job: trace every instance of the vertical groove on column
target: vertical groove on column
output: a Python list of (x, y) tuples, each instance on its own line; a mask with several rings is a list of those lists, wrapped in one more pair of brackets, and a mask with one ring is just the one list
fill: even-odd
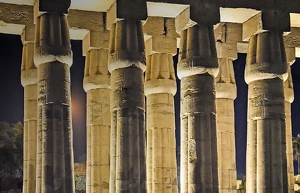
[(249, 48), (249, 57), (247, 61), (245, 72), (245, 79), (248, 84), (248, 122), (247, 155), (247, 169), (246, 173), (247, 177), (247, 193), (284, 193), (288, 192), (286, 140), (284, 103), (283, 80), (286, 76), (287, 66), (283, 44), (282, 34), (278, 33), (266, 32), (251, 37)]
[(145, 113), (144, 84), (143, 71), (145, 68), (145, 60), (143, 38), (141, 22), (132, 20), (123, 20), (117, 22), (112, 28), (111, 35), (111, 39), (114, 44), (110, 42), (110, 48), (109, 69), (111, 73), (111, 84), (112, 96), (111, 111), (112, 115), (111, 148), (110, 188), (110, 193), (119, 193), (123, 192), (134, 193), (142, 193), (146, 192), (145, 138)]
[(218, 72), (218, 64), (214, 36), (212, 27), (196, 25), (183, 31), (181, 35), (181, 42), (178, 69), (178, 75), (181, 80), (181, 167), (181, 193), (211, 192), (218, 193), (218, 186), (217, 139), (216, 131), (215, 104), (215, 82), (214, 78)]
[(36, 174), (36, 160), (37, 138), (37, 69), (34, 64), (33, 60), (34, 52), (34, 43), (28, 43), (23, 46), (22, 66), (21, 73), (21, 82), (24, 88), (24, 137), (23, 141), (24, 145), (24, 149), (23, 154), (24, 152), (23, 175), (23, 192), (28, 193), (35, 192), (36, 182), (35, 178)]
[[(73, 142), (71, 124), (70, 87), (70, 77), (69, 66), (71, 59), (70, 41), (67, 23), (64, 15), (52, 14), (45, 13), (37, 18), (35, 45), (35, 63), (38, 69), (38, 124), (37, 173), (37, 188), (36, 192), (55, 193), (73, 193), (75, 190), (74, 186), (73, 159)], [(64, 37), (68, 40), (63, 40), (60, 38)], [(69, 43), (62, 45), (64, 41)]]
[(110, 74), (107, 67), (108, 57), (108, 49), (92, 49), (86, 53), (85, 74), (83, 82), (84, 89), (87, 93), (87, 174), (86, 189), (88, 193), (97, 192), (105, 193), (109, 191), (109, 182), (110, 138), (111, 133), (110, 126)]

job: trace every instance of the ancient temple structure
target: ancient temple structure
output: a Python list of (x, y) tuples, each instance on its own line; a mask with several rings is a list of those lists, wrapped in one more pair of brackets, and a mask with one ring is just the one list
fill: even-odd
[[(236, 193), (241, 191), (237, 186), (235, 137), (234, 116), (234, 103), (237, 93), (232, 62), (237, 58), (237, 53), (247, 53), (245, 80), (248, 85), (248, 112), (246, 182), (245, 186), (247, 193), (294, 193), (294, 180), (291, 135), (291, 104), (293, 100), (293, 87), (290, 68), (296, 57), (300, 57), (300, 1), (296, 0), (155, 0), (14, 0), (0, 0), (0, 33), (21, 35), (23, 46), (23, 57), (21, 71), (21, 83), (24, 88), (24, 193), (74, 193), (72, 121), (70, 98), (70, 74), (69, 69), (72, 64), (72, 55), (70, 40), (83, 40), (83, 54), (86, 58), (83, 85), (87, 95), (87, 158), (86, 189), (88, 193), (178, 193)], [(180, 128), (175, 128), (174, 96), (177, 92), (181, 95), (180, 110)], [(180, 144), (175, 143), (175, 129), (180, 130)], [(176, 164), (176, 150), (180, 145), (180, 166)], [(178, 53), (177, 70), (174, 66), (173, 57)], [(181, 168), (178, 180), (177, 167)], [(179, 91), (176, 84), (180, 84)]]

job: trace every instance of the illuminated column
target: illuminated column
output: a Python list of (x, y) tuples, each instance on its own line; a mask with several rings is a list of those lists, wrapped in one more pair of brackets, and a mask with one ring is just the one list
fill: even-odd
[(217, 137), (218, 159), (219, 188), (219, 193), (236, 193), (237, 191), (236, 157), (235, 140), (234, 113), (234, 101), (236, 97), (236, 87), (234, 74), (233, 65), (232, 61), (237, 58), (237, 47), (236, 43), (222, 42), (217, 42), (217, 51), (219, 59), (220, 70), (218, 75), (216, 79), (216, 103)]
[(173, 63), (173, 57), (171, 57), (177, 53), (177, 37), (179, 36), (175, 31), (175, 19), (158, 17), (148, 17), (147, 21), (144, 26), (144, 33), (151, 36), (146, 42), (147, 67), (145, 77), (145, 94), (147, 98), (147, 157), (147, 193), (178, 193), (177, 178), (176, 153), (175, 130), (174, 96), (176, 92), (176, 80)]
[(23, 159), (23, 193), (30, 193), (35, 192), (36, 182), (35, 175), (36, 177), (36, 169), (37, 129), (37, 69), (33, 62), (34, 52), (34, 26), (26, 26), (22, 33), (23, 51), (22, 59), (21, 78), (21, 82), (24, 88), (24, 131), (23, 150), (24, 154)]
[[(112, 123), (111, 128), (111, 133), (110, 185), (109, 192), (112, 193), (132, 192), (137, 193), (145, 193), (146, 191), (145, 136), (145, 107), (144, 84), (144, 78), (143, 73), (145, 70), (145, 51), (141, 20), (147, 19), (147, 12), (146, 1), (136, 0), (118, 0), (112, 6), (107, 14), (107, 25), (111, 30), (109, 51), (110, 53), (108, 68), (111, 74), (111, 89), (112, 93), (111, 104)], [(126, 12), (121, 10), (133, 10)]]
[(91, 193), (97, 192), (102, 193), (109, 193), (109, 172), (110, 150), (110, 126), (111, 122), (110, 115), (110, 74), (107, 67), (108, 59), (108, 49), (109, 33), (108, 31), (98, 32), (91, 31), (83, 40), (83, 52), (86, 56), (85, 70), (83, 84), (84, 89), (87, 93), (87, 162), (86, 185), (86, 192)]
[[(291, 103), (293, 102), (294, 98), (293, 85), (291, 73), (290, 66), (288, 66), (288, 77), (286, 81), (284, 83), (284, 90), (285, 102), (286, 132), (286, 144), (287, 160), (287, 164), (288, 180), (289, 190), (288, 188), (289, 193), (294, 193), (294, 175), (293, 154), (292, 134), (291, 113)], [(286, 48), (287, 61), (289, 65), (292, 65), (295, 61), (295, 48)]]
[[(197, 5), (191, 4), (190, 20), (187, 21), (187, 26), (182, 28), (181, 37), (178, 67), (177, 66), (178, 76), (181, 80), (181, 167), (181, 193), (211, 192), (218, 193), (218, 174), (217, 151), (216, 119), (215, 96), (215, 78), (218, 73), (218, 62), (214, 36), (213, 25), (219, 22), (219, 8), (215, 7), (208, 7), (196, 9)], [(179, 17), (176, 21), (180, 21)]]
[(72, 56), (70, 44), (69, 31), (65, 14), (70, 5), (70, 1), (60, 1), (60, 6), (57, 6), (57, 2), (40, 1), (39, 8), (40, 14), (36, 19), (35, 50), (34, 62), (38, 70), (38, 133), (37, 156), (36, 189), (36, 193), (75, 193), (74, 185), (73, 158), (73, 143), (71, 118), (70, 85), (70, 67), (72, 63)]
[(247, 151), (246, 174), (247, 178), (246, 187), (247, 193), (284, 193), (288, 192), (287, 177), (286, 141), (285, 120), (284, 99), (283, 80), (285, 80), (287, 75), (287, 65), (282, 33), (278, 32), (272, 32), (268, 31), (256, 34), (250, 38), (245, 72), (245, 79), (248, 86), (248, 119), (247, 142)]

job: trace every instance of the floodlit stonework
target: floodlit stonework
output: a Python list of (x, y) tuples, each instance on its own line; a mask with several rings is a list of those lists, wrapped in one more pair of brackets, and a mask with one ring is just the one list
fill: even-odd
[[(249, 0), (214, 1), (194, 0), (67, 0), (57, 1), (35, 0), (0, 0), (0, 33), (16, 34), (21, 35), (23, 46), (23, 57), (21, 71), (21, 82), (24, 88), (24, 161), (23, 192), (30, 193), (74, 193), (72, 128), (71, 124), (70, 67), (72, 63), (72, 53), (69, 39), (82, 40), (83, 44), (82, 50), (86, 60), (83, 84), (87, 98), (87, 142), (86, 189), (88, 193), (128, 193), (132, 192), (149, 193), (203, 193), (235, 193), (239, 192), (256, 193), (293, 193), (298, 181), (294, 179), (292, 150), (291, 104), (294, 98), (290, 67), (295, 58), (300, 56), (300, 0), (259, 1)], [(237, 181), (235, 138), (234, 114), (234, 101), (237, 95), (232, 62), (237, 58), (237, 53), (247, 53), (245, 80), (248, 85), (248, 111), (246, 181)], [(176, 144), (175, 133), (174, 98), (175, 93), (180, 93), (181, 100), (180, 107), (181, 125), (175, 129), (180, 131), (180, 144)], [(180, 145), (180, 165), (176, 166), (176, 150)], [(174, 69), (173, 58), (179, 48), (177, 69)], [(178, 180), (176, 167), (180, 167), (180, 180)], [(180, 83), (180, 91), (175, 85)], [(176, 72), (180, 82), (176, 80)]]

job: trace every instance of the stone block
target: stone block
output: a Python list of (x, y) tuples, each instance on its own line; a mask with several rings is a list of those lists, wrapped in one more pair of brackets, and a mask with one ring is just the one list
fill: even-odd
[(157, 36), (162, 35), (168, 37), (174, 37), (178, 38), (180, 37), (178, 33), (176, 32), (175, 27), (175, 19), (173, 18), (154, 17), (153, 17), (148, 17), (148, 18), (144, 24), (143, 26), (143, 30), (144, 34), (151, 36)]
[(295, 48), (287, 47), (285, 48), (286, 54), (286, 56), (287, 62), (290, 66), (291, 65), (295, 62), (296, 56)]
[(228, 58), (233, 60), (237, 59), (237, 44), (235, 43), (231, 43), (225, 42), (227, 43), (216, 42), (216, 46), (217, 54), (218, 58)]
[(226, 23), (222, 22), (218, 24), (217, 24), (214, 30), (215, 37), (216, 41), (227, 42), (241, 42), (242, 40), (243, 25), (240, 23)]
[(41, 12), (56, 13), (60, 14), (64, 13), (64, 14), (68, 13), (68, 10), (71, 4), (71, 0), (50, 0), (52, 1), (46, 0), (38, 0), (39, 4), (39, 11)]
[(107, 13), (107, 20), (106, 25), (107, 23), (107, 29), (111, 29), (112, 24), (119, 20), (137, 20), (135, 21), (142, 20), (146, 20), (148, 15), (147, 13), (147, 9), (146, 0), (116, 0), (116, 1), (110, 8)]
[(175, 19), (175, 24), (176, 32), (180, 34), (182, 30), (184, 30), (197, 24), (197, 23), (191, 20), (190, 17), (190, 8), (187, 8), (179, 14)]
[(263, 10), (262, 13), (262, 19), (263, 29), (277, 32), (286, 32), (290, 31), (290, 16), (289, 12), (284, 12), (277, 10), (266, 10), (268, 11)]
[(284, 36), (284, 42), (286, 47), (300, 47), (300, 28), (292, 27), (291, 30), (291, 32)]
[(24, 28), (22, 33), (21, 36), (22, 43), (25, 44), (29, 42), (34, 42), (35, 30), (35, 25), (31, 24), (33, 25), (26, 25), (25, 28)]
[(243, 23), (243, 31), (242, 38), (244, 41), (248, 41), (252, 35), (259, 33), (264, 31), (261, 17), (261, 13), (260, 13), (256, 15), (250, 18), (250, 19)]
[(156, 36), (151, 38), (145, 42), (146, 51), (146, 55), (150, 55), (156, 53), (166, 53), (176, 55), (177, 53), (177, 42), (176, 38), (166, 37), (160, 36)]
[(110, 35), (109, 31), (102, 32), (98, 31), (90, 31), (85, 37), (82, 42), (82, 47), (83, 45), (82, 51), (83, 49), (83, 55), (85, 56), (87, 51), (92, 50), (90, 49), (107, 48), (108, 50), (109, 44), (109, 35)]

